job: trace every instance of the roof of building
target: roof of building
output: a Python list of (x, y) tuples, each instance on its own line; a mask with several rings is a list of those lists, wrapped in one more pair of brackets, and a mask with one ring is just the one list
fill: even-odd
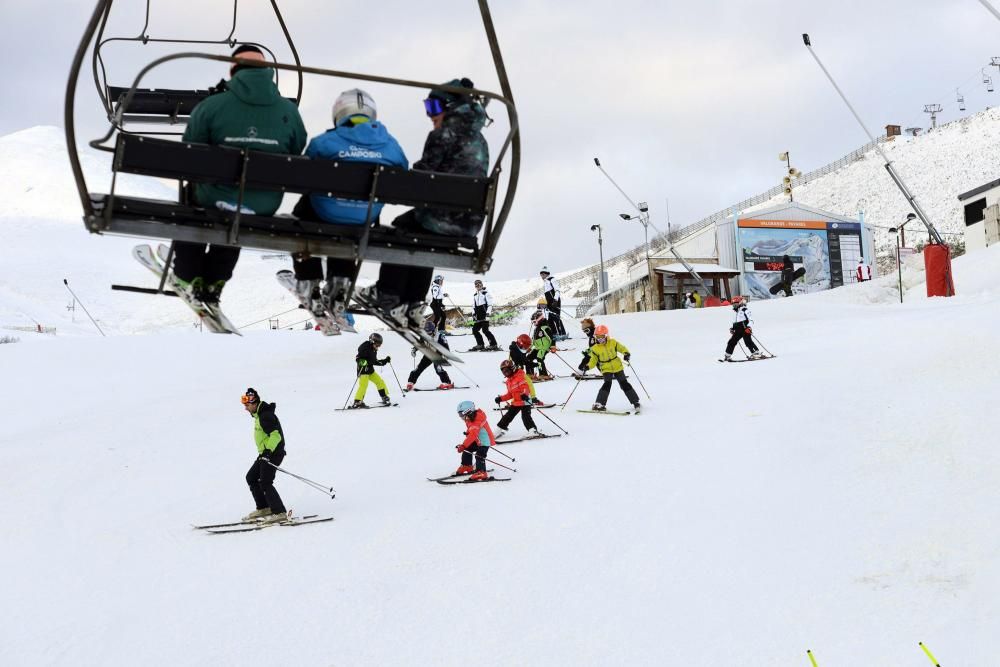
[(984, 192), (992, 189), (1000, 185), (1000, 179), (997, 179), (964, 193), (958, 195), (958, 200), (962, 201), (973, 197)]
[[(721, 266), (717, 264), (697, 263), (692, 263), (688, 262), (689, 266), (696, 272), (700, 274), (708, 274), (737, 275), (741, 272), (739, 270)], [(677, 263), (653, 267), (657, 273), (685, 274), (689, 273), (688, 269), (682, 264)]]
[(854, 223), (860, 222), (857, 218), (852, 218), (807, 206), (798, 202), (784, 202), (772, 207), (747, 213), (739, 214), (739, 219), (801, 220), (809, 220), (813, 219), (820, 220)]

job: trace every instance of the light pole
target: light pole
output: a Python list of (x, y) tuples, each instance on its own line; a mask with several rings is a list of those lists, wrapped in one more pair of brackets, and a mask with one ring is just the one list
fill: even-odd
[[(902, 230), (902, 225), (898, 228), (894, 227), (889, 228), (889, 232), (895, 235), (897, 239), (897, 259), (898, 281), (900, 303), (903, 304), (903, 298), (901, 276), (900, 245), (900, 234)], [(907, 219), (907, 221), (915, 217), (912, 213)]]
[(625, 221), (638, 220), (643, 225), (645, 238), (645, 256), (648, 262), (649, 256), (649, 248), (648, 227), (650, 223), (648, 211), (648, 206), (646, 202), (638, 202), (639, 213), (636, 215), (630, 215), (626, 213), (620, 213), (619, 217)]
[(607, 285), (603, 255), (603, 251), (602, 228), (600, 224), (595, 224), (590, 227), (591, 231), (597, 231), (598, 233), (599, 252), (600, 262), (600, 272), (598, 280), (598, 290), (599, 294), (603, 294), (607, 289)]

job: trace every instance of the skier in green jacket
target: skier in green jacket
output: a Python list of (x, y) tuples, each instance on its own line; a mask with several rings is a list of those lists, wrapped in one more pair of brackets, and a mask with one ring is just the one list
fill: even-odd
[(257, 458), (247, 473), (246, 479), (257, 508), (242, 519), (246, 521), (259, 520), (268, 522), (284, 520), (287, 516), (285, 507), (274, 485), (276, 470), (285, 457), (285, 442), (280, 422), (275, 414), (276, 404), (262, 402), (256, 390), (249, 387), (241, 398), (245, 410), (252, 415), (254, 422), (254, 438), (258, 454)]
[[(307, 134), (297, 107), (294, 103), (282, 97), (273, 79), (273, 68), (234, 63), (230, 71), (231, 79), (222, 86), (225, 90), (207, 97), (193, 109), (182, 141), (227, 146), (256, 151), (299, 155), (306, 144)], [(175, 242), (174, 273), (180, 284), (193, 298), (204, 303), (217, 304), (223, 287), (231, 277), (239, 256), (240, 248), (199, 243)], [(239, 196), (237, 186), (199, 183), (194, 187), (193, 204), (206, 208), (236, 212)], [(282, 199), (282, 192), (247, 189), (244, 193), (241, 210), (243, 214), (272, 215), (278, 208)], [(244, 44), (235, 49), (232, 55), (246, 60), (265, 61), (264, 54), (255, 46)]]

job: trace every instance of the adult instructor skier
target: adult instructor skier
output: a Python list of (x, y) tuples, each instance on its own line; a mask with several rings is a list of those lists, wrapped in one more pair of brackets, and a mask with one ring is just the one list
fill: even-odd
[(266, 523), (287, 519), (287, 512), (274, 484), (277, 466), (282, 462), (285, 456), (285, 441), (280, 422), (275, 414), (276, 403), (263, 403), (255, 388), (248, 388), (241, 398), (245, 410), (252, 415), (254, 423), (254, 440), (259, 454), (247, 473), (246, 480), (256, 505), (256, 509), (244, 517), (244, 521), (260, 520)]

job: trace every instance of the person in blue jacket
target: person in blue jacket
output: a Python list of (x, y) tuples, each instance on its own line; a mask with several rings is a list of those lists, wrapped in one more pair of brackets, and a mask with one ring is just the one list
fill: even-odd
[[(384, 165), (408, 168), (408, 160), (399, 144), (378, 119), (375, 101), (366, 91), (352, 88), (340, 94), (333, 106), (334, 127), (311, 140), (304, 154), (313, 159), (325, 159), (349, 162), (367, 162)], [(354, 272), (354, 260), (327, 258), (326, 284), (319, 290), (323, 275), (321, 258), (316, 257), (300, 258), (296, 256), (294, 265), (298, 293), (304, 300), (308, 298), (314, 313), (321, 314), (326, 307), (342, 327), (346, 309), (346, 291)], [(352, 225), (364, 225), (368, 212), (368, 201), (331, 197), (318, 192), (302, 196), (293, 212), (300, 219)], [(377, 222), (383, 203), (373, 203), (370, 222)]]

